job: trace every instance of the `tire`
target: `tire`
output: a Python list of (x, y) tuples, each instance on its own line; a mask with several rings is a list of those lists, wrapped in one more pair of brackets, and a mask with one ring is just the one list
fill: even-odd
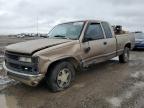
[(46, 76), (46, 82), (48, 86), (48, 87), (52, 92), (56, 92), (64, 90), (70, 87), (71, 84), (75, 77), (75, 70), (73, 65), (69, 62), (58, 62), (60, 63), (55, 63), (57, 64), (50, 69), (50, 73)]
[(130, 49), (127, 47), (125, 47), (122, 55), (119, 56), (119, 62), (121, 63), (125, 63), (129, 62), (130, 53)]

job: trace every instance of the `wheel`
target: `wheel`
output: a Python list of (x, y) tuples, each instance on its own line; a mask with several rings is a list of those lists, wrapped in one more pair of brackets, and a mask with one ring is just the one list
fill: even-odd
[(124, 50), (123, 54), (119, 56), (119, 62), (122, 63), (126, 63), (130, 60), (129, 59), (130, 54), (129, 53), (130, 49), (127, 47), (125, 47)]
[(67, 62), (60, 62), (58, 63), (50, 69), (50, 75), (49, 73), (46, 77), (46, 80), (47, 84), (51, 91), (56, 92), (64, 90), (69, 87), (70, 87), (71, 84), (74, 79), (75, 75), (75, 71), (74, 67), (71, 63)]

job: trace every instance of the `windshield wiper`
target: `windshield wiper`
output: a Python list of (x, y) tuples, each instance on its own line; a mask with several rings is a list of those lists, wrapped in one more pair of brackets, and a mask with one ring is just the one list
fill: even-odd
[(66, 39), (71, 39), (67, 37), (62, 35), (56, 35), (53, 37), (58, 37)]
[(59, 37), (66, 38), (66, 36), (60, 35), (56, 35), (53, 37)]
[(56, 35), (52, 37), (59, 37), (65, 39), (76, 40), (76, 38), (72, 38), (61, 35)]

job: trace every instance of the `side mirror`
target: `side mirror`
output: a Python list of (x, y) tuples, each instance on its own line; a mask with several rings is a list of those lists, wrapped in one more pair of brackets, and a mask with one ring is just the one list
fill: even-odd
[(88, 37), (86, 33), (84, 33), (83, 40), (82, 42), (87, 42), (88, 40), (88, 38), (86, 37)]
[(83, 39), (83, 42), (87, 42), (93, 40), (89, 35), (85, 35)]
[(89, 40), (89, 38), (85, 37), (84, 36), (83, 42), (88, 42)]

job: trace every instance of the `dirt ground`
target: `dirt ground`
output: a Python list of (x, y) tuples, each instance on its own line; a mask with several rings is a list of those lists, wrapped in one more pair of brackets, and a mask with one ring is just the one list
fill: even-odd
[[(132, 51), (129, 63), (123, 64), (118, 63), (118, 58), (115, 58), (111, 60), (95, 65), (91, 67), (87, 70), (76, 74), (76, 79), (73, 84), (72, 87), (64, 91), (56, 93), (51, 93), (45, 85), (46, 84), (40, 84), (39, 86), (35, 87), (31, 87), (24, 85), (25, 84), (14, 82), (16, 81), (6, 79), (8, 86), (2, 87), (4, 88), (0, 90), (0, 108), (144, 108), (144, 55), (144, 51)], [(4, 86), (1, 83), (0, 86)]]

